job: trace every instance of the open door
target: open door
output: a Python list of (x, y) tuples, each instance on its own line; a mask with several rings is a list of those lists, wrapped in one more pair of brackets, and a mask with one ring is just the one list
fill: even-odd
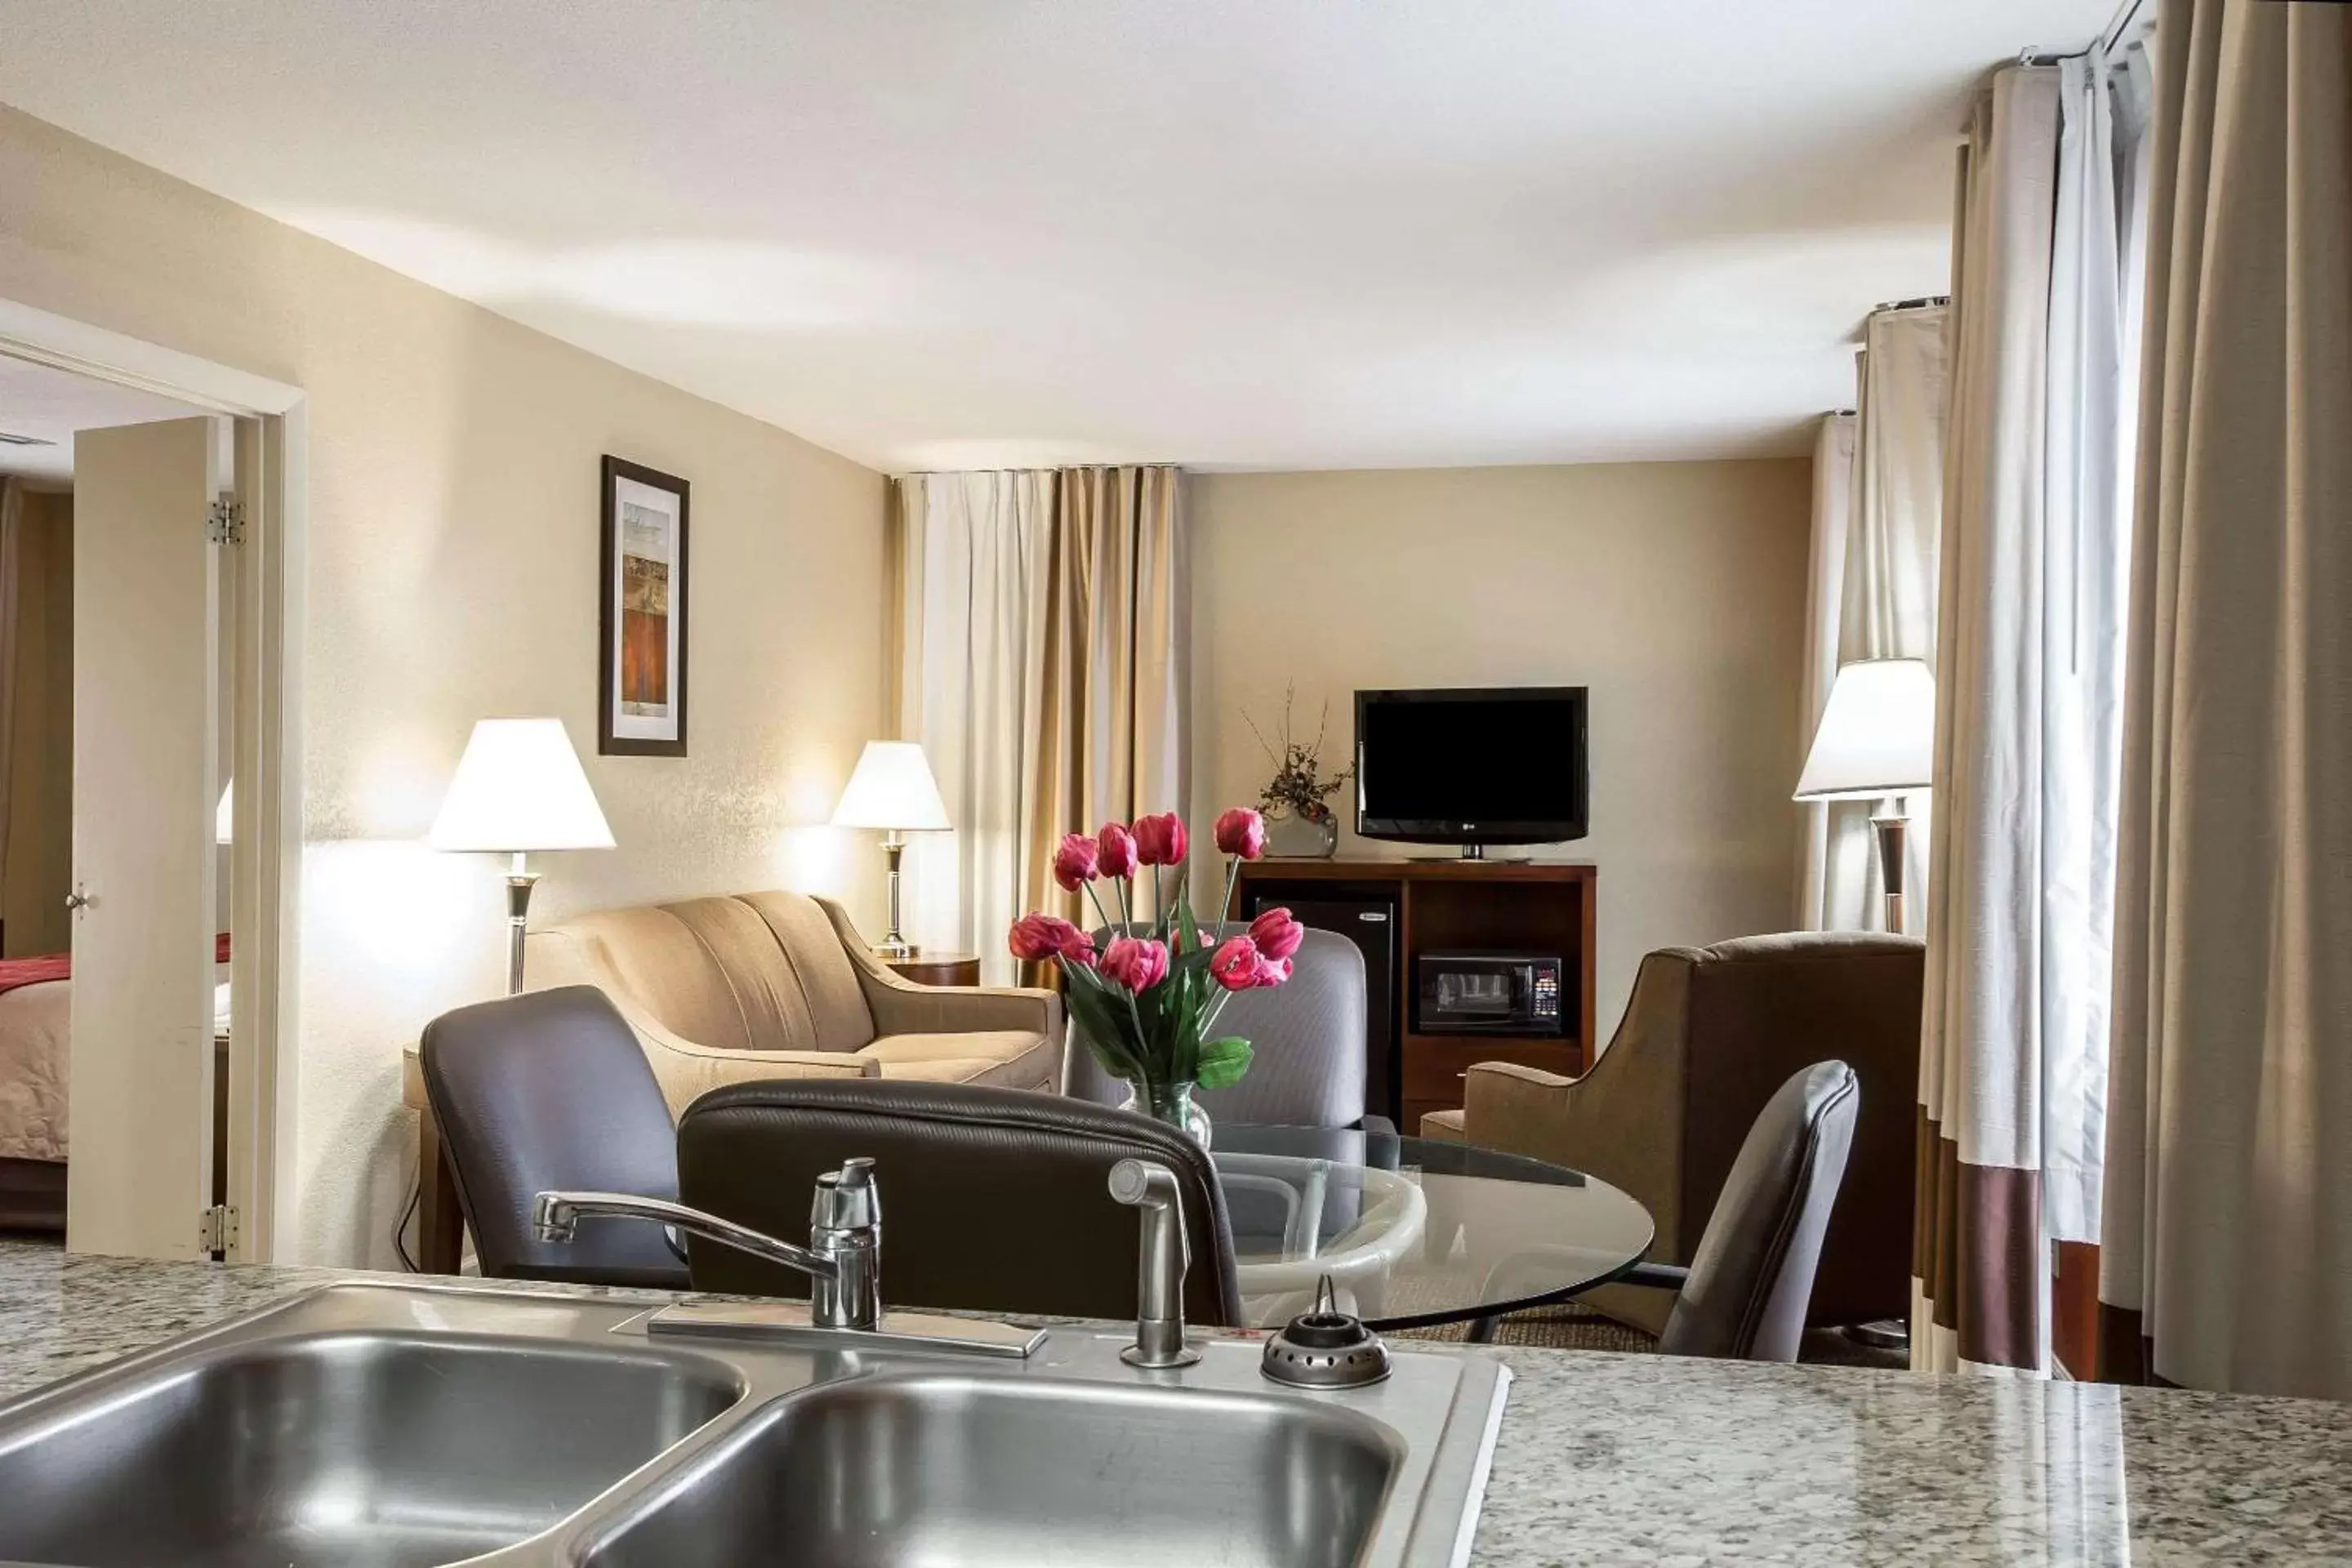
[(215, 835), (218, 604), (208, 519), (221, 484), (215, 418), (197, 417), (79, 432), (75, 445), (74, 894), (67, 1240), (73, 1251), (184, 1259), (205, 1255), (203, 1219), (211, 1200), (215, 883)]

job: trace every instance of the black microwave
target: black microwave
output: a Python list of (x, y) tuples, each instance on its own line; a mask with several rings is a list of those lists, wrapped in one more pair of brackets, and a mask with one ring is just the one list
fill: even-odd
[(1566, 969), (1562, 957), (1523, 953), (1453, 952), (1421, 953), (1416, 959), (1415, 1031), (1426, 1035), (1559, 1036), (1562, 1034)]

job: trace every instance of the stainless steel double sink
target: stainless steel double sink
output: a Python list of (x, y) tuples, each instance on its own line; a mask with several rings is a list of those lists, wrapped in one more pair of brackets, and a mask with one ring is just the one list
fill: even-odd
[(1200, 1364), (1177, 1373), (1138, 1373), (1118, 1361), (1124, 1337), (1058, 1328), (1027, 1361), (831, 1346), (812, 1333), (783, 1341), (650, 1339), (646, 1307), (600, 1300), (355, 1283), (330, 1287), (0, 1405), (0, 1562), (89, 1568), (415, 1568), (461, 1562), (573, 1568), (1440, 1568), (1465, 1561), (1508, 1374), (1484, 1357), (1402, 1352), (1386, 1384), (1342, 1393), (1290, 1393), (1261, 1379), (1254, 1341), (1209, 1341)]

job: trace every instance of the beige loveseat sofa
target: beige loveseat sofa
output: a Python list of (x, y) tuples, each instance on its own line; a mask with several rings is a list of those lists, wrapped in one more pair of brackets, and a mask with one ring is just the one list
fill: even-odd
[(813, 1076), (874, 1077), (979, 1083), (1051, 1091), (1058, 1087), (1065, 1043), (1060, 998), (1043, 990), (935, 988), (908, 984), (872, 957), (842, 909), (830, 900), (780, 890), (587, 913), (528, 935), (526, 981), (533, 991), (584, 983), (603, 989), (636, 1030), (674, 1116), (713, 1087), (756, 1079)]

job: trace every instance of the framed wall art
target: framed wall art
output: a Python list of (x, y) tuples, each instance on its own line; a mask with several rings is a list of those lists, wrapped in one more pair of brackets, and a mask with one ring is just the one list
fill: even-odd
[(602, 755), (686, 756), (687, 752), (688, 556), (688, 485), (686, 480), (607, 455), (602, 460), (601, 672), (598, 750)]

